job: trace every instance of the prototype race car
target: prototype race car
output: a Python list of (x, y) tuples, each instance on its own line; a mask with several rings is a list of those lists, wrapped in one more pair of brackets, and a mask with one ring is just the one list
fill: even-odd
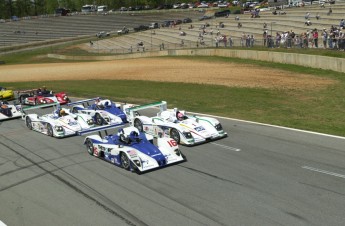
[(138, 173), (166, 166), (175, 163), (185, 161), (185, 158), (179, 149), (177, 144), (172, 138), (157, 137), (157, 147), (153, 143), (153, 137), (147, 134), (141, 133), (134, 127), (127, 127), (119, 130), (118, 134), (114, 135), (108, 135), (102, 138), (101, 136), (97, 135), (86, 136), (84, 143), (86, 146), (89, 154), (103, 159), (127, 170), (135, 171)]
[[(135, 126), (140, 131), (157, 137), (160, 133), (164, 136), (173, 138), (177, 143), (190, 146), (221, 138), (226, 137), (227, 133), (223, 129), (221, 124), (217, 119), (209, 117), (202, 117), (194, 115), (186, 115), (185, 111), (180, 111), (176, 108), (171, 110), (167, 110), (167, 103), (164, 101), (130, 108), (126, 109), (127, 116), (131, 125)], [(148, 109), (153, 107), (159, 107), (159, 111), (155, 117), (150, 117), (139, 115), (138, 110)]]
[[(95, 125), (90, 115), (84, 114), (74, 114), (69, 111), (69, 109), (64, 108), (60, 108), (59, 104), (53, 103), (55, 104), (49, 104), (31, 107), (27, 107), (22, 109), (22, 117), (25, 121), (27, 127), (31, 130), (33, 130), (50, 136), (59, 138), (68, 136), (77, 135), (81, 132), (90, 131)], [(52, 113), (41, 115), (41, 116), (35, 113), (27, 114), (27, 111), (35, 109), (44, 108), (48, 107), (53, 107), (54, 109)]]
[(3, 87), (0, 87), (0, 100), (11, 100), (15, 99), (15, 96), (13, 90), (9, 90)]
[[(91, 115), (94, 120), (96, 124), (100, 125), (107, 124), (118, 124), (119, 120), (124, 123), (128, 122), (127, 119), (126, 115), (121, 109), (121, 105), (117, 104), (113, 102), (108, 99), (101, 100), (98, 96), (97, 98), (87, 99), (70, 103), (69, 102), (68, 106), (73, 106), (72, 111), (73, 113), (77, 113), (77, 112), (86, 114)], [(92, 102), (92, 104), (89, 103)]]
[(22, 114), (21, 111), (21, 105), (14, 104), (10, 104), (6, 101), (2, 102), (0, 100), (0, 121), (15, 118), (20, 118)]
[(62, 105), (70, 102), (69, 98), (65, 92), (61, 92), (54, 94), (53, 91), (44, 89), (43, 87), (42, 91), (41, 89), (26, 90), (22, 91), (18, 91), (18, 98), (21, 104), (30, 105), (50, 104), (51, 103), (57, 102)]

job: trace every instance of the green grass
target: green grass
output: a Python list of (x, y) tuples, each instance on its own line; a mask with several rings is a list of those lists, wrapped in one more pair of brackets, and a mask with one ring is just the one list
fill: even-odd
[[(277, 89), (251, 88), (230, 88), (225, 86), (154, 82), (146, 81), (93, 80), (79, 81), (70, 81), (7, 83), (2, 83), (1, 86), (15, 89), (29, 89), (45, 85), (56, 91), (66, 91), (70, 96), (81, 97), (93, 97), (97, 96), (108, 97), (116, 101), (127, 102), (141, 104), (163, 100), (168, 101), (168, 107), (177, 107), (191, 111), (200, 112), (241, 119), (290, 127), (337, 135), (345, 136), (345, 120), (343, 120), (345, 113), (345, 74), (328, 70), (324, 70), (292, 65), (243, 59), (220, 57), (195, 57), (181, 56), (181, 58), (192, 60), (212, 62), (227, 62), (254, 65), (262, 67), (285, 70), (294, 73), (303, 73), (333, 79), (338, 81), (335, 85), (329, 86), (321, 90)], [(0, 60), (4, 60), (11, 64), (22, 63), (67, 62), (59, 60), (40, 57), (50, 52), (50, 48), (46, 48), (23, 53), (1, 56)]]

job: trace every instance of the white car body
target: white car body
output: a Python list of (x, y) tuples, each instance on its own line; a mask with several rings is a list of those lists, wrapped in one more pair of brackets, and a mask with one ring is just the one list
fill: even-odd
[(14, 104), (0, 103), (0, 121), (1, 121), (14, 118), (20, 118), (22, 114), (21, 111), (21, 105)]
[[(42, 105), (37, 107), (33, 107), (23, 108), (23, 113), (22, 117), (25, 121), (27, 127), (32, 130), (45, 134), (49, 136), (60, 138), (74, 135), (78, 135), (79, 132), (84, 132), (89, 130), (95, 126), (92, 119), (90, 115), (77, 113), (77, 114), (72, 113), (69, 109), (62, 108), (68, 115), (60, 116), (58, 115), (59, 107), (55, 107), (58, 104), (50, 104), (48, 105)], [(29, 110), (45, 107), (49, 107), (54, 105), (54, 110), (53, 113), (39, 115), (35, 113), (29, 114), (25, 114)]]
[[(156, 137), (162, 136), (172, 138), (178, 143), (185, 145), (190, 146), (221, 138), (226, 137), (227, 133), (223, 129), (220, 123), (217, 119), (209, 117), (203, 117), (192, 115), (185, 115), (185, 120), (177, 120), (176, 115), (178, 112), (185, 113), (184, 111), (179, 111), (175, 109), (168, 110), (166, 106), (166, 101), (155, 103), (126, 109), (127, 117), (131, 125), (135, 126), (139, 130)], [(156, 116), (152, 117), (143, 116), (136, 114), (138, 110), (150, 108), (158, 105), (160, 109)]]

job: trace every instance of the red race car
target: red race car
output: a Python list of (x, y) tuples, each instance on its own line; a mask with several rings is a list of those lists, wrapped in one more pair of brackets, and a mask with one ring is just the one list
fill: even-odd
[(69, 98), (68, 97), (65, 92), (61, 92), (54, 94), (53, 91), (49, 91), (44, 86), (42, 89), (26, 90), (22, 91), (18, 91), (18, 98), (21, 104), (30, 105), (35, 105), (52, 103), (57, 102), (61, 104), (66, 104), (70, 102)]

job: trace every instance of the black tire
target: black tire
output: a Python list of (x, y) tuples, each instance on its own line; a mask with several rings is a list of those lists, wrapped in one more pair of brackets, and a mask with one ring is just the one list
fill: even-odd
[(31, 119), (28, 117), (26, 117), (26, 125), (31, 131), (32, 129)]
[(38, 99), (36, 97), (35, 101), (35, 105), (36, 107), (39, 103), (38, 104)]
[(121, 164), (122, 168), (124, 168), (126, 170), (130, 170), (130, 162), (126, 154), (125, 153), (121, 153), (120, 157), (121, 159)]
[(138, 132), (143, 132), (143, 124), (140, 119), (135, 119), (134, 123), (134, 127), (138, 129), (140, 131)]
[(94, 150), (92, 141), (89, 139), (87, 139), (85, 143), (86, 145), (87, 150), (90, 155), (93, 155), (94, 154)]
[(97, 113), (95, 116), (95, 123), (98, 125), (103, 125), (104, 121), (104, 120), (101, 116), (101, 115)]
[(21, 104), (25, 104), (25, 99), (30, 95), (24, 94), (19, 96), (19, 101)]
[(73, 108), (72, 111), (72, 113), (76, 114), (77, 112), (78, 114), (78, 110), (75, 108)]
[(47, 135), (53, 137), (54, 133), (53, 134), (53, 129), (50, 123), (49, 125), (48, 123), (47, 128)]
[(172, 128), (174, 129), (171, 129), (170, 133), (170, 137), (175, 140), (179, 145), (180, 143), (180, 135), (178, 131), (179, 130)]

